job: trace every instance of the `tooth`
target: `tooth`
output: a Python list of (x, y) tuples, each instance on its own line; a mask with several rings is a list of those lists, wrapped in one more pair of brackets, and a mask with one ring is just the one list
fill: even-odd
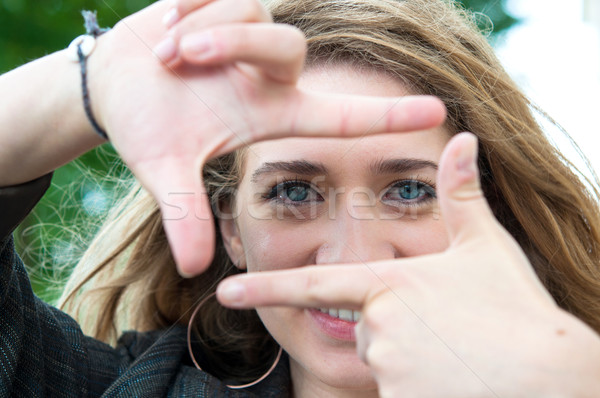
[(329, 312), (328, 308), (322, 307), (324, 308), (319, 308), (319, 311), (324, 313), (328, 313)]
[(336, 309), (332, 308), (328, 310), (329, 315), (333, 317), (338, 317), (338, 309)]
[(353, 311), (353, 321), (356, 322), (360, 321), (361, 316), (361, 312), (359, 311)]
[(340, 309), (338, 312), (338, 317), (343, 320), (350, 321), (354, 320), (353, 319), (353, 315), (352, 312), (354, 311), (347, 309)]

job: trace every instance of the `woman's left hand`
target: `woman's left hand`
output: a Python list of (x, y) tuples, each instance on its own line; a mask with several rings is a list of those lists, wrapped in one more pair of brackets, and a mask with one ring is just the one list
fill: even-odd
[(582, 322), (559, 308), (539, 281), (522, 249), (495, 218), (481, 191), (475, 159), (477, 143), (473, 135), (461, 134), (451, 140), (442, 156), (438, 179), (438, 196), (443, 219), (451, 242), (447, 250), (442, 253), (417, 257), (348, 265), (311, 266), (298, 269), (237, 276), (222, 283), (217, 291), (220, 302), (232, 308), (243, 308), (282, 305), (310, 308), (329, 307), (362, 310), (362, 317), (355, 330), (358, 355), (370, 366), (382, 397), (565, 397), (590, 397), (600, 390), (600, 337)]

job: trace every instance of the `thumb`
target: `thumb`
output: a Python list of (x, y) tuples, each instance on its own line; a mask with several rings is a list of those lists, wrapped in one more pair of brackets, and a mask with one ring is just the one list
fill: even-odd
[(181, 167), (168, 167), (173, 165), (163, 164), (160, 170), (171, 178), (155, 178), (151, 186), (153, 194), (157, 200), (162, 214), (163, 226), (179, 273), (185, 277), (192, 277), (202, 272), (210, 265), (214, 252), (214, 223), (209, 199), (201, 178), (184, 175)]
[(488, 231), (495, 223), (495, 218), (482, 192), (477, 164), (478, 153), (476, 136), (470, 133), (459, 133), (449, 141), (441, 157), (437, 180), (439, 206), (452, 245), (466, 242), (470, 239), (479, 238)]

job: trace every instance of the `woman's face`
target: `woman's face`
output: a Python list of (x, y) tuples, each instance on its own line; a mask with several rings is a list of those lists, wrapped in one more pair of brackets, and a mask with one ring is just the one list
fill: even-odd
[[(369, 261), (407, 257), (442, 251), (448, 244), (443, 222), (440, 218), (435, 192), (437, 162), (450, 136), (441, 128), (421, 132), (369, 136), (353, 139), (291, 138), (254, 144), (246, 152), (244, 170), (235, 204), (235, 217), (233, 221), (220, 221), (232, 260), (250, 272), (283, 269), (315, 264), (352, 263), (361, 268)], [(294, 385), (319, 391), (319, 397), (329, 390), (343, 389), (362, 390), (375, 388), (375, 384), (366, 365), (358, 359), (355, 349), (353, 322), (339, 318), (351, 319), (356, 313), (327, 309), (328, 315), (315, 308), (276, 308), (259, 308), (258, 313), (271, 334), (289, 354)], [(330, 67), (307, 71), (299, 82), (300, 87), (330, 93), (349, 93), (384, 96), (407, 95), (404, 85), (388, 76), (371, 71), (361, 71), (344, 66)]]

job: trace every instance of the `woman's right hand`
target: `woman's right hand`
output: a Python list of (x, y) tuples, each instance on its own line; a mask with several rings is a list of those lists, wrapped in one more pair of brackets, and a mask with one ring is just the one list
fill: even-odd
[[(306, 45), (303, 35), (292, 26), (272, 24), (268, 13), (257, 0), (185, 0), (177, 3), (161, 1), (123, 20), (101, 38), (89, 61), (89, 83), (94, 114), (107, 132), (114, 146), (135, 175), (157, 200), (163, 215), (165, 228), (180, 274), (190, 276), (202, 272), (213, 258), (214, 226), (211, 210), (201, 179), (201, 170), (207, 160), (256, 141), (287, 136), (357, 136), (374, 133), (411, 131), (429, 128), (443, 123), (446, 111), (441, 101), (430, 97), (381, 98), (325, 95), (298, 90), (296, 83), (304, 63)], [(173, 7), (178, 8), (179, 19), (170, 30), (161, 22), (166, 15), (174, 16)]]

